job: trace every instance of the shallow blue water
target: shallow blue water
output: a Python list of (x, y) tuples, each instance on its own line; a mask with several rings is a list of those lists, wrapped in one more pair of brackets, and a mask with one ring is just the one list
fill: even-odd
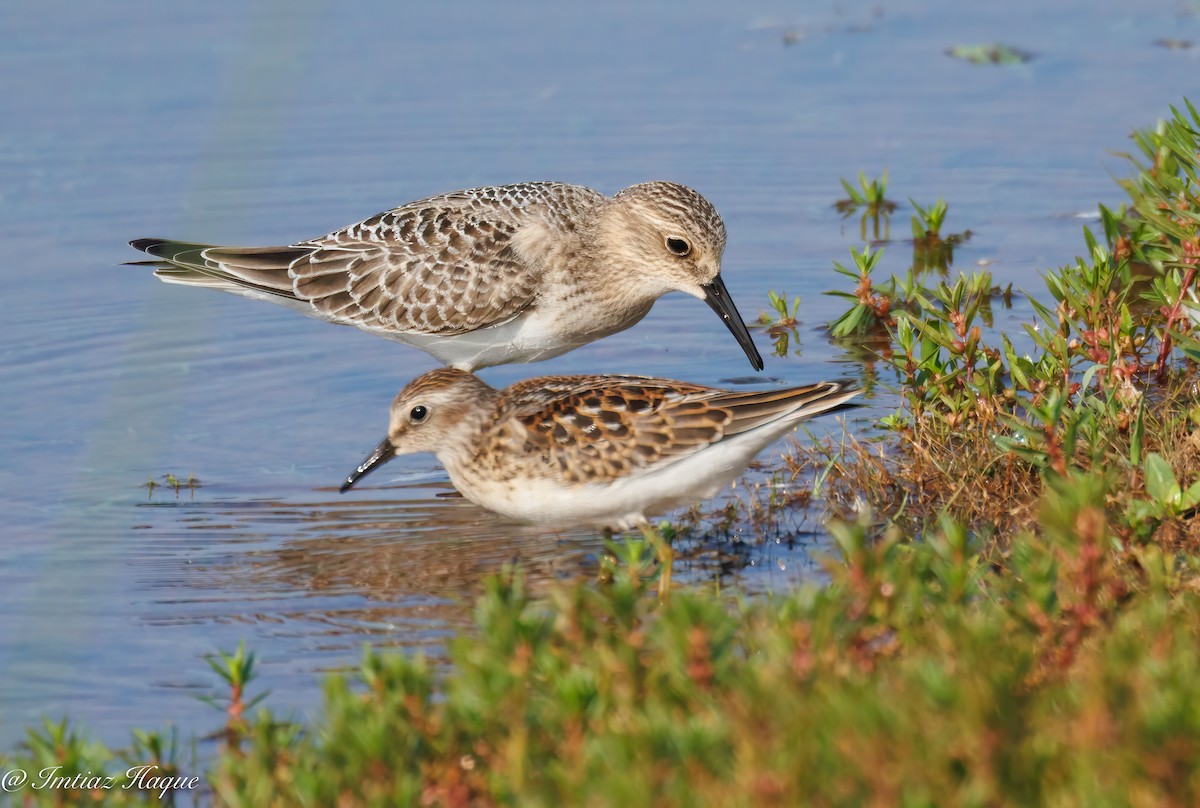
[[(1079, 215), (1121, 198), (1111, 178), (1131, 128), (1148, 125), (1197, 86), (1198, 50), (1157, 47), (1158, 38), (1200, 38), (1200, 19), (1187, 3), (1029, 2), (966, 5), (951, 2), (791, 3), (405, 4), (217, 0), (190, 8), (139, 0), (105, 5), (11, 0), (0, 8), (0, 231), (5, 312), (0, 357), (5, 416), (0, 422), (0, 749), (9, 748), (39, 716), (69, 714), (109, 743), (127, 743), (129, 726), (208, 731), (221, 717), (189, 696), (214, 686), (200, 657), (244, 639), (258, 652), (271, 705), (303, 716), (320, 703), (316, 671), (353, 665), (364, 641), (434, 651), (465, 622), (481, 576), (519, 558), (541, 579), (586, 571), (597, 537), (508, 526), (451, 497), (432, 458), (397, 460), (382, 473), (393, 485), (340, 498), (334, 487), (383, 434), (390, 397), (435, 362), (420, 352), (243, 299), (160, 284), (143, 269), (118, 266), (137, 257), (124, 242), (145, 235), (235, 243), (281, 243), (317, 235), (405, 201), (460, 187), (530, 179), (564, 179), (611, 193), (637, 181), (664, 177), (692, 185), (714, 201), (729, 227), (725, 279), (747, 320), (765, 308), (768, 288), (802, 296), (802, 357), (769, 358), (764, 381), (798, 383), (860, 372), (819, 330), (840, 309), (820, 292), (840, 285), (830, 266), (858, 242), (858, 225), (833, 211), (840, 178), (890, 169), (892, 199), (949, 200), (948, 228), (975, 234), (955, 255), (960, 268), (987, 261), (998, 282), (1036, 289), (1039, 270), (1067, 262), (1082, 249)], [(725, 385), (752, 374), (740, 350), (703, 303), (675, 294), (635, 328), (545, 364), (488, 369), (483, 376), (497, 386), (540, 373), (627, 371)], [(735, 578), (750, 590), (781, 589), (811, 574), (814, 538), (796, 546), (768, 545)], [(1034, 52), (1033, 62), (1012, 68), (974, 66), (946, 57), (946, 47), (995, 40)], [(167, 472), (200, 477), (203, 487), (178, 494), (141, 485)], [(887, 266), (902, 271), (906, 248), (890, 246)], [(893, 235), (908, 234), (907, 210), (893, 218)], [(711, 574), (698, 562), (680, 576)], [(1029, 316), (1018, 306), (1000, 325)]]

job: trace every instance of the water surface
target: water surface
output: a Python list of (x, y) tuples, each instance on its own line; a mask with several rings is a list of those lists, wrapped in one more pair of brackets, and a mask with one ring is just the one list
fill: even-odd
[[(1121, 199), (1109, 173), (1124, 170), (1109, 153), (1196, 87), (1197, 49), (1167, 50), (1154, 41), (1198, 37), (1198, 16), (1185, 2), (1029, 2), (976, 6), (947, 2), (793, 3), (401, 4), (216, 0), (189, 8), (138, 0), (113, 5), (11, 0), (0, 8), (0, 214), (5, 312), (0, 354), (6, 415), (0, 430), (0, 748), (9, 748), (38, 717), (70, 715), (107, 742), (127, 743), (129, 726), (208, 731), (220, 718), (190, 696), (214, 687), (201, 656), (246, 640), (259, 655), (272, 706), (304, 716), (319, 705), (318, 672), (354, 664), (364, 642), (436, 654), (466, 623), (482, 576), (518, 560), (536, 582), (591, 573), (600, 544), (596, 534), (516, 527), (455, 498), (431, 457), (396, 460), (363, 491), (340, 497), (334, 487), (383, 434), (390, 397), (408, 380), (436, 365), (423, 353), (252, 301), (157, 283), (144, 269), (125, 267), (130, 237), (165, 236), (230, 243), (282, 243), (317, 235), (408, 200), (461, 187), (539, 178), (578, 182), (608, 192), (660, 177), (693, 185), (717, 204), (729, 229), (726, 282), (748, 320), (765, 307), (768, 288), (802, 296), (802, 355), (769, 359), (761, 384), (791, 384), (860, 374), (858, 364), (824, 338), (821, 326), (839, 313), (830, 266), (858, 242), (858, 227), (832, 210), (841, 178), (890, 169), (892, 198), (951, 202), (950, 229), (975, 234), (955, 255), (961, 268), (986, 260), (999, 281), (1036, 289), (1040, 270), (1070, 261), (1082, 248), (1080, 215)], [(496, 386), (541, 373), (624, 372), (739, 385), (752, 375), (740, 350), (703, 303), (674, 294), (633, 329), (539, 366), (491, 368), (482, 375)], [(817, 574), (820, 526), (802, 522), (763, 546), (710, 548), (680, 566), (679, 575), (759, 591), (784, 588)], [(995, 40), (1035, 53), (1034, 61), (1015, 67), (974, 66), (945, 56), (946, 47)], [(145, 489), (166, 472), (203, 481), (197, 490)], [(890, 246), (891, 269), (904, 269), (905, 245)], [(1030, 316), (1021, 306), (1002, 314), (1004, 327)], [(904, 210), (892, 221), (895, 236), (909, 231)]]

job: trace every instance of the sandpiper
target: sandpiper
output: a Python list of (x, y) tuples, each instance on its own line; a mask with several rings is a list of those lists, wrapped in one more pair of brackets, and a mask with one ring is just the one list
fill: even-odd
[(388, 435), (340, 486), (343, 493), (365, 475), (398, 454), (434, 452), (461, 495), (483, 507), (516, 520), (565, 526), (584, 525), (621, 529), (640, 528), (656, 548), (661, 564), (660, 597), (669, 590), (672, 551), (649, 525), (646, 517), (710, 496), (745, 470), (755, 454), (804, 419), (842, 408), (859, 391), (840, 381), (761, 391), (731, 391), (664, 379), (614, 375), (539, 377), (497, 391), (470, 373), (446, 367), (426, 374), (406, 386), (393, 401)]
[(713, 204), (692, 189), (667, 181), (636, 184), (609, 198), (589, 188), (553, 182), (534, 182), (463, 190), (412, 202), (321, 237), (281, 247), (238, 248), (146, 238), (129, 243), (157, 259), (138, 263), (155, 266), (162, 281), (210, 288), (277, 303), (334, 323), (350, 325), (424, 350), (452, 368), (472, 370), (499, 364), (545, 360), (638, 323), (661, 295), (678, 290), (708, 302), (735, 336), (755, 369), (763, 369), (762, 359), (719, 274), (727, 233)]

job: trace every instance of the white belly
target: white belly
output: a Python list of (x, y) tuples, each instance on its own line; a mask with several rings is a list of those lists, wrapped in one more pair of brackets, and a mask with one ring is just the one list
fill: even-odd
[(520, 316), (500, 325), (482, 328), (465, 334), (444, 336), (382, 330), (374, 331), (380, 336), (407, 344), (425, 351), (446, 365), (468, 371), (508, 363), (527, 363), (552, 358), (588, 342), (561, 330), (550, 330), (536, 318), (525, 315)]
[(517, 520), (566, 527), (580, 525), (629, 529), (652, 516), (661, 514), (677, 506), (693, 504), (710, 496), (742, 474), (758, 451), (785, 430), (785, 426), (770, 436), (751, 433), (713, 445), (694, 455), (657, 468), (628, 476), (611, 483), (564, 486), (545, 480), (519, 479), (500, 483), (485, 479), (468, 469), (450, 469), (451, 480), (462, 494), (480, 506)]
[(596, 319), (588, 304), (581, 304), (571, 311), (535, 306), (504, 323), (457, 335), (445, 336), (378, 330), (373, 332), (383, 337), (408, 344), (426, 351), (445, 364), (462, 370), (471, 371), (500, 364), (537, 362), (552, 358), (636, 324), (649, 312), (650, 304), (641, 310), (627, 312), (623, 318), (615, 320), (610, 316)]

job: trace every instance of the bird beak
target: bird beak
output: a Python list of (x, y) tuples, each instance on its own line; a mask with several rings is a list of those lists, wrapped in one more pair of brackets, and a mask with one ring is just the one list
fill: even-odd
[(755, 370), (761, 371), (764, 367), (764, 362), (753, 342), (751, 335), (727, 290), (719, 274), (714, 280), (702, 287), (705, 293), (705, 301), (722, 319), (743, 349)]
[(395, 456), (395, 451), (389, 439), (385, 438), (381, 443), (377, 445), (349, 476), (339, 489), (340, 493), (344, 493), (356, 484), (358, 480), (376, 468), (382, 465)]

